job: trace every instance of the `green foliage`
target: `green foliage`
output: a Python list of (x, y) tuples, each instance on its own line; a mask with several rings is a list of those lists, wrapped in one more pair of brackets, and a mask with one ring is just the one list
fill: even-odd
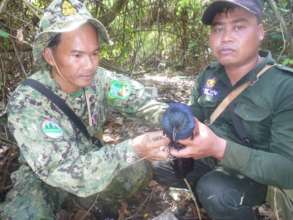
[(9, 38), (9, 33), (8, 33), (5, 31), (1, 29), (0, 30), (0, 37), (5, 38)]
[[(207, 38), (209, 29), (201, 24), (201, 18), (204, 8), (204, 3), (209, 1), (207, 0), (139, 0), (84, 0), (92, 14), (99, 19), (104, 19), (114, 16), (106, 25), (114, 44), (113, 46), (106, 45), (102, 45), (101, 54), (101, 58), (105, 59), (123, 67), (125, 70), (145, 70), (156, 68), (161, 64), (166, 64), (167, 67), (176, 68), (195, 67), (196, 71), (200, 69), (210, 61), (211, 55), (208, 49), (208, 43)], [(34, 11), (25, 4), (17, 4), (13, 1), (9, 1), (6, 17), (2, 19), (13, 31), (14, 36), (17, 29), (24, 28), (24, 37), (27, 42), (32, 43), (34, 37), (38, 19), (34, 20), (36, 12), (39, 14), (50, 4), (51, 0), (31, 0), (31, 4), (37, 10)], [(269, 31), (264, 42), (264, 48), (271, 50), (275, 58), (279, 58), (279, 61), (291, 66), (292, 54), (290, 47), (290, 43), (287, 38), (286, 45), (284, 45), (284, 34), (280, 28), (280, 24), (273, 11), (266, 0), (265, 9), (265, 21), (266, 27)], [(278, 9), (284, 18), (289, 30), (293, 33), (292, 26), (292, 18), (289, 3), (293, 0), (280, 0), (276, 1)], [(0, 41), (2, 48), (7, 49), (9, 42), (7, 32), (0, 28)], [(115, 8), (114, 6), (121, 3), (121, 7)]]
[[(126, 6), (115, 18), (111, 24), (110, 29), (111, 37), (115, 43), (114, 46), (107, 46), (102, 49), (102, 57), (108, 59), (112, 60), (121, 65), (129, 69), (146, 68), (150, 67), (155, 69), (160, 63), (164, 63), (171, 67), (184, 66), (198, 66), (199, 68), (207, 63), (208, 57), (206, 37), (207, 37), (207, 28), (203, 27), (200, 20), (203, 8), (203, 4), (201, 0), (165, 0), (147, 1), (131, 0)], [(113, 1), (106, 1), (104, 7), (111, 8)]]
[(292, 0), (281, 0), (279, 1), (275, 1), (277, 7), (276, 9), (284, 21), (285, 23), (285, 27), (281, 25), (280, 21), (275, 12), (271, 6), (267, 1), (265, 5), (265, 29), (267, 30), (266, 37), (264, 42), (263, 47), (270, 50), (277, 61), (283, 64), (287, 65), (292, 66), (293, 42), (292, 38), (293, 36), (292, 16), (293, 10), (292, 6), (293, 2)]
[[(9, 33), (1, 29), (0, 30), (0, 39), (1, 37), (2, 39), (3, 37), (2, 42), (1, 42), (1, 38), (0, 40), (0, 41), (2, 45), (6, 50), (9, 46), (9, 42), (8, 37), (9, 39)], [(1, 84), (0, 87), (1, 89)]]
[(293, 58), (285, 58), (282, 63), (284, 65), (293, 67)]

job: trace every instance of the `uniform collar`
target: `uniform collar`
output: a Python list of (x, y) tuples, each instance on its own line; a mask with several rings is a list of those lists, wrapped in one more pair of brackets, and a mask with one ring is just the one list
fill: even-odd
[(272, 57), (271, 53), (268, 51), (261, 51), (260, 50), (259, 55), (262, 59), (262, 61), (261, 62), (257, 64), (255, 68), (248, 72), (247, 77), (245, 81), (247, 81), (248, 80), (253, 82), (254, 81), (257, 79), (257, 74), (267, 65), (274, 64), (275, 62), (273, 58)]
[(37, 75), (37, 79), (48, 87), (57, 95), (65, 100), (67, 99), (67, 97), (75, 98), (80, 97), (84, 94), (83, 89), (79, 90), (80, 91), (74, 92), (69, 94), (64, 92), (56, 81), (53, 79), (51, 73), (50, 75), (50, 70), (43, 68)]
[[(274, 64), (275, 62), (275, 61), (272, 57), (271, 52), (267, 51), (259, 51), (259, 55), (262, 59), (262, 61), (256, 65), (256, 67), (251, 70), (238, 81), (233, 87), (236, 87), (249, 80), (250, 81), (254, 82), (257, 78), (257, 75), (261, 69), (265, 66), (269, 64)], [(218, 64), (213, 64), (213, 66), (215, 69), (215, 71), (221, 74), (222, 74), (219, 78), (224, 81), (225, 84), (229, 82), (230, 82), (228, 77), (225, 71), (223, 66), (221, 64), (217, 63)]]

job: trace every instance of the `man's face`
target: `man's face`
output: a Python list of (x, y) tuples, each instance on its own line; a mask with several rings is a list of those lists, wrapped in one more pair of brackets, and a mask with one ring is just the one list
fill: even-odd
[(49, 49), (52, 56), (49, 59), (51, 65), (54, 78), (65, 92), (72, 92), (80, 90), (82, 88), (90, 85), (92, 81), (98, 65), (99, 61), (98, 57), (99, 53), (99, 43), (97, 34), (93, 27), (88, 24), (86, 24), (75, 30), (70, 32), (62, 33), (60, 42), (56, 48)]
[(214, 18), (212, 23), (210, 36), (209, 43), (214, 55), (221, 64), (226, 67), (240, 67), (250, 62), (256, 58), (258, 53), (258, 49), (260, 44), (264, 37), (263, 25), (258, 23), (256, 16), (245, 10), (241, 8), (237, 7), (235, 9), (225, 12), (217, 14)]

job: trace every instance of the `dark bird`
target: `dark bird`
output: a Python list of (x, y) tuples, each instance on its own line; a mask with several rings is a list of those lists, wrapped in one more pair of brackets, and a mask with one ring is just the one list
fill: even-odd
[[(179, 150), (185, 147), (185, 146), (179, 143), (178, 144), (178, 140), (189, 138), (193, 138), (194, 129), (196, 129), (196, 125), (193, 114), (191, 109), (188, 105), (181, 103), (171, 103), (167, 109), (164, 113), (161, 122), (162, 128), (164, 133), (171, 141), (169, 147), (175, 148), (175, 149)], [(185, 178), (188, 173), (193, 170), (193, 158), (175, 158), (172, 163), (175, 174), (178, 178)]]

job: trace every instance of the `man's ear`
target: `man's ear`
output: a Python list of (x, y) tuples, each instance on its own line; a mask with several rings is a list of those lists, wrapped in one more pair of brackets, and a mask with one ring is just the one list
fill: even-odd
[(263, 41), (264, 37), (265, 37), (265, 33), (263, 24), (261, 22), (258, 26), (258, 37), (260, 42)]
[(43, 55), (43, 56), (45, 60), (50, 66), (54, 66), (55, 64), (53, 56), (53, 52), (51, 48), (45, 48), (42, 55)]

